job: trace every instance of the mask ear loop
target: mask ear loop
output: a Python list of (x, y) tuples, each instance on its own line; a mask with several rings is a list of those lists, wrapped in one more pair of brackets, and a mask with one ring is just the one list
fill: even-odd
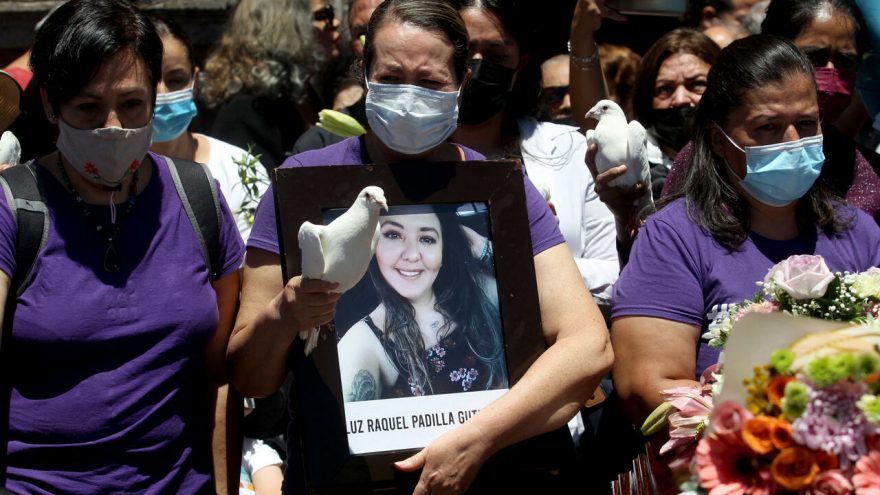
[[(715, 126), (725, 137), (732, 145), (745, 154), (745, 150), (734, 142), (731, 137), (727, 134), (719, 124), (712, 122)], [(722, 159), (728, 171), (736, 178), (737, 182), (741, 183), (745, 177), (741, 178), (738, 175), (732, 168), (726, 158), (722, 156)], [(746, 176), (748, 173), (746, 171)]]
[(746, 153), (745, 149), (740, 146), (725, 132), (721, 126), (716, 123), (712, 122), (716, 127), (726, 138), (731, 144), (739, 150), (744, 153)]

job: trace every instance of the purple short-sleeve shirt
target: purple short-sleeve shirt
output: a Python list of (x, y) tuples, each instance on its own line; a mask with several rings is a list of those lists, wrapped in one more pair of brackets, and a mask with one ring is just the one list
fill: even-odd
[[(560, 232), (554, 216), (540, 194), (526, 176), (525, 181), (525, 189), (532, 245), (534, 255), (565, 241)], [(356, 165), (369, 163), (362, 139), (355, 137), (320, 149), (307, 151), (289, 158), (282, 164), (280, 168), (331, 165)], [(272, 187), (266, 193), (260, 203), (248, 243), (248, 247), (259, 248), (280, 255), (276, 222), (275, 206)], [(461, 147), (464, 152), (466, 160), (484, 160), (483, 156), (476, 152), (465, 147)]]
[[(47, 244), (34, 263), (34, 280), (17, 300), (10, 342), (3, 342), (2, 381), (12, 386), (8, 436), (0, 439), (0, 446), (6, 449), (6, 484), (15, 493), (208, 493), (212, 492), (210, 427), (213, 416), (207, 397), (205, 350), (218, 325), (218, 307), (201, 248), (162, 158), (151, 153), (155, 165), (153, 175), (120, 230), (117, 245), (121, 267), (117, 273), (107, 273), (102, 269), (106, 243), (86, 220), (69, 192), (45, 168), (37, 166), (50, 214)], [(244, 250), (233, 216), (221, 196), (220, 255), (222, 276), (239, 269)], [(14, 249), (17, 230), (10, 210), (4, 201), (0, 211), (0, 270), (11, 277), (15, 267)], [(109, 206), (92, 206), (96, 217), (109, 220)]]
[[(612, 318), (627, 316), (641, 316), (656, 317), (697, 326), (703, 334), (710, 323), (721, 317), (728, 308), (753, 296), (758, 289), (756, 282), (761, 281), (773, 265), (794, 254), (821, 254), (832, 271), (863, 271), (872, 266), (880, 266), (880, 229), (866, 213), (851, 207), (840, 207), (841, 215), (853, 217), (849, 230), (830, 238), (817, 230), (816, 234), (785, 241), (774, 241), (752, 233), (739, 250), (730, 252), (694, 223), (686, 213), (684, 199), (679, 199), (651, 216), (638, 234), (629, 261), (614, 288)], [(705, 339), (700, 341), (696, 375), (718, 360), (718, 351), (709, 347)]]

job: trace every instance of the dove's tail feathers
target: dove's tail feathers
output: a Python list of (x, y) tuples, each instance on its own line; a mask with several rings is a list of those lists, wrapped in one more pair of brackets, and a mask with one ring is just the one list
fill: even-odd
[(300, 339), (305, 340), (304, 353), (307, 357), (317, 346), (319, 334), (320, 333), (318, 327), (310, 330), (299, 332)]
[(302, 254), (302, 275), (307, 278), (320, 279), (323, 277), (325, 264), (323, 251), (321, 241), (321, 234), (322, 226), (318, 226), (306, 221), (301, 225), (298, 235), (299, 246)]

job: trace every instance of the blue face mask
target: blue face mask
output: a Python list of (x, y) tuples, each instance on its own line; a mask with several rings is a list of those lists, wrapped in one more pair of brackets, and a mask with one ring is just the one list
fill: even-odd
[(752, 197), (768, 206), (779, 207), (787, 205), (800, 198), (808, 192), (820, 174), (825, 158), (823, 148), (823, 138), (822, 134), (787, 142), (761, 146), (748, 146), (744, 149), (738, 145), (719, 127), (720, 131), (736, 148), (745, 153), (747, 170), (744, 178), (740, 180), (741, 187)]
[(188, 127), (190, 123), (197, 113), (197, 109), (193, 99), (193, 87), (181, 90), (157, 95), (153, 123), (154, 132), (153, 137), (153, 142), (164, 142), (172, 140), (181, 135)]

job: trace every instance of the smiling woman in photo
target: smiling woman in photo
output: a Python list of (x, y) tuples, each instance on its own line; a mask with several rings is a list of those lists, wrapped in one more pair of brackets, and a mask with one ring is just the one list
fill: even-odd
[(370, 275), (378, 297), (378, 305), (350, 329), (340, 341), (339, 350), (343, 392), (346, 401), (355, 401), (496, 389), (507, 386), (497, 300), (493, 285), (491, 258), (488, 240), (459, 223), (453, 212), (440, 212), (428, 207), (417, 207), (426, 212), (382, 216), (380, 220), (380, 232), (375, 255), (370, 267)]

